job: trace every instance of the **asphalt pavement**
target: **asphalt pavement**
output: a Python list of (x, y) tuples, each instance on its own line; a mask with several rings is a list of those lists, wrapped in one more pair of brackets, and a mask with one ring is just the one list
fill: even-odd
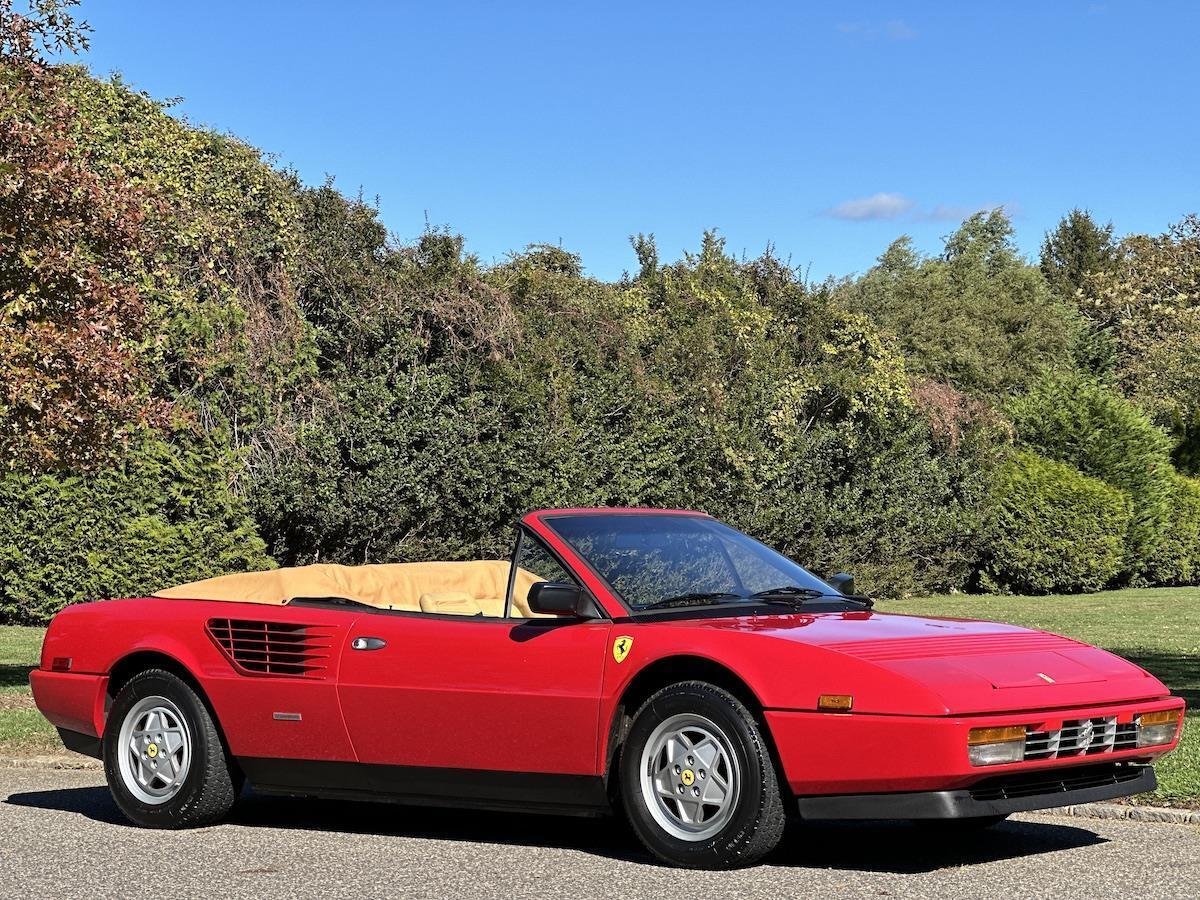
[(931, 833), (899, 822), (865, 825), (804, 823), (790, 828), (783, 846), (761, 866), (732, 872), (688, 872), (654, 865), (618, 822), (280, 798), (244, 795), (227, 824), (184, 832), (148, 831), (127, 825), (107, 793), (100, 772), (0, 769), (0, 897), (171, 897), (273, 898), (329, 895), (420, 898), (530, 897), (579, 898), (799, 897), (1014, 898), (1200, 897), (1200, 827), (1023, 815), (979, 834)]

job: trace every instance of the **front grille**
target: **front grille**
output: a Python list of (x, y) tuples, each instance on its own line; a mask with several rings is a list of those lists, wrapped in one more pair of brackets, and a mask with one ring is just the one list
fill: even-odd
[(1061, 729), (1028, 732), (1025, 741), (1025, 760), (1032, 760), (1091, 755), (1136, 747), (1137, 739), (1137, 723), (1117, 723), (1115, 715), (1063, 721)]
[(1141, 777), (1145, 767), (1125, 765), (1109, 765), (1067, 769), (1055, 771), (998, 776), (978, 783), (967, 789), (972, 798), (981, 801), (990, 801), (1021, 798), (1049, 794), (1064, 793), (1069, 791), (1127, 783)]
[(208, 633), (238, 669), (247, 674), (293, 676), (312, 678), (321, 678), (325, 676), (331, 652), (333, 635), (330, 629), (317, 626), (284, 622), (241, 620), (214, 618), (207, 622)]

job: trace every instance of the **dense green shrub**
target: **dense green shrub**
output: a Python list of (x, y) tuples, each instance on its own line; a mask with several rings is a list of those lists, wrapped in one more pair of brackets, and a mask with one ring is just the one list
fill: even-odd
[(1119, 571), (1123, 557), (1123, 541), (1131, 520), (1131, 503), (1121, 491), (1068, 466), (1027, 452), (1018, 452), (995, 470), (992, 486), (992, 513), (986, 532), (987, 556), (982, 575), (985, 589), (1032, 593), (1094, 591), (1103, 588)]
[(1168, 527), (1148, 561), (1145, 574), (1148, 581), (1158, 584), (1193, 584), (1200, 579), (1200, 479), (1181, 476), (1174, 476)]
[(251, 497), (262, 532), (280, 562), (393, 560), (501, 554), (508, 548), (510, 522), (529, 508), (570, 505), (696, 506), (735, 522), (821, 569), (855, 568), (866, 588), (885, 594), (963, 585), (969, 572), (979, 477), (967, 454), (948, 456), (910, 405), (904, 364), (864, 317), (845, 311), (826, 288), (808, 288), (793, 270), (771, 257), (740, 263), (710, 234), (699, 252), (673, 265), (660, 265), (650, 239), (640, 240), (641, 273), (626, 283), (607, 284), (584, 276), (577, 258), (556, 247), (534, 247), (486, 273), (461, 252), (461, 241), (431, 233), (413, 248), (389, 248), (370, 211), (323, 189), (304, 200), (331, 246), (302, 287), (303, 306), (317, 324), (329, 401), (307, 406), (253, 452)]
[(1014, 247), (1011, 224), (1001, 209), (971, 216), (948, 238), (943, 256), (928, 259), (915, 252), (907, 236), (893, 243), (869, 272), (841, 288), (848, 303), (867, 312), (901, 344), (911, 372), (952, 385), (974, 396), (1000, 398), (1030, 383), (1043, 369), (1062, 366), (1068, 358), (1078, 317), (1074, 308), (1051, 293), (1039, 268), (1027, 264)]
[[(1173, 479), (1161, 433), (1120, 396), (1074, 376), (1041, 377), (1047, 369), (1070, 368), (1079, 318), (1017, 253), (1003, 213), (973, 215), (931, 260), (898, 241), (861, 280), (813, 285), (776, 257), (736, 258), (713, 233), (676, 263), (660, 262), (652, 236), (634, 239), (638, 273), (610, 283), (586, 276), (579, 258), (557, 246), (535, 245), (490, 268), (464, 252), (462, 238), (433, 229), (408, 246), (390, 241), (375, 208), (325, 185), (309, 189), (234, 138), (191, 126), (119, 81), (97, 82), (80, 69), (58, 67), (0, 111), (0, 232), (19, 230), (26, 244), (0, 243), (0, 621), (40, 622), (72, 599), (143, 591), (224, 571), (317, 561), (369, 562), (495, 556), (508, 550), (510, 522), (532, 507), (575, 505), (676, 506), (707, 509), (823, 572), (852, 569), (865, 589), (882, 596), (961, 588), (978, 581), (981, 537), (989, 550), (983, 584), (1014, 589), (1095, 589), (1115, 574), (1177, 582), (1197, 579), (1195, 484)], [(1009, 395), (1034, 388), (1010, 405), (1018, 441), (1064, 466), (1024, 453), (995, 469), (1012, 437), (1002, 412)], [(30, 209), (46, 228), (26, 228)]]
[(0, 621), (42, 625), (65, 604), (87, 599), (144, 594), (159, 588), (231, 571), (265, 568), (273, 565), (241, 503), (229, 487), (229, 460), (206, 448), (190, 449), (151, 439), (137, 447), (122, 465), (89, 476), (49, 474), (34, 476), (10, 473), (0, 479)]
[(1096, 381), (1078, 374), (1045, 375), (1024, 395), (1008, 405), (1020, 443), (1047, 457), (1067, 464), (1124, 492), (1131, 499), (1133, 512), (1120, 571), (1126, 578), (1143, 579), (1147, 563), (1168, 529), (1173, 482), (1169, 439), (1137, 406)]

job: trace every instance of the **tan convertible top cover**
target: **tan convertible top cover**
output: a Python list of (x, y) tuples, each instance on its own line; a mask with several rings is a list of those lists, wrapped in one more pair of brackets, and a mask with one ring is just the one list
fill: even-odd
[[(507, 590), (510, 562), (505, 560), (360, 565), (317, 564), (258, 572), (230, 574), (156, 591), (155, 597), (245, 602), (281, 605), (298, 598), (344, 598), (384, 609), (426, 610), (441, 597), (474, 598), (487, 610), (502, 602)], [(514, 612), (530, 614), (525, 599), (532, 584), (543, 579), (524, 569), (519, 569), (514, 587)]]

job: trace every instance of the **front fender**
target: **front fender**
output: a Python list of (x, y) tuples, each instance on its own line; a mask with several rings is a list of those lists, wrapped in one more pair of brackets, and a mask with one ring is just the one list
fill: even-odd
[(699, 661), (706, 667), (717, 666), (741, 683), (764, 711), (816, 712), (818, 697), (823, 694), (851, 694), (855, 711), (885, 715), (944, 716), (948, 711), (944, 701), (927, 686), (864, 661), (822, 647), (776, 638), (750, 629), (714, 627), (712, 622), (692, 628), (683, 623), (617, 622), (612, 630), (613, 650), (623, 637), (632, 641), (627, 654), (619, 661), (613, 651), (606, 657), (600, 708), (601, 740), (597, 760), (597, 771), (606, 772), (614, 740), (619, 740), (620, 716), (626, 695), (638, 677), (657, 664), (672, 660)]

